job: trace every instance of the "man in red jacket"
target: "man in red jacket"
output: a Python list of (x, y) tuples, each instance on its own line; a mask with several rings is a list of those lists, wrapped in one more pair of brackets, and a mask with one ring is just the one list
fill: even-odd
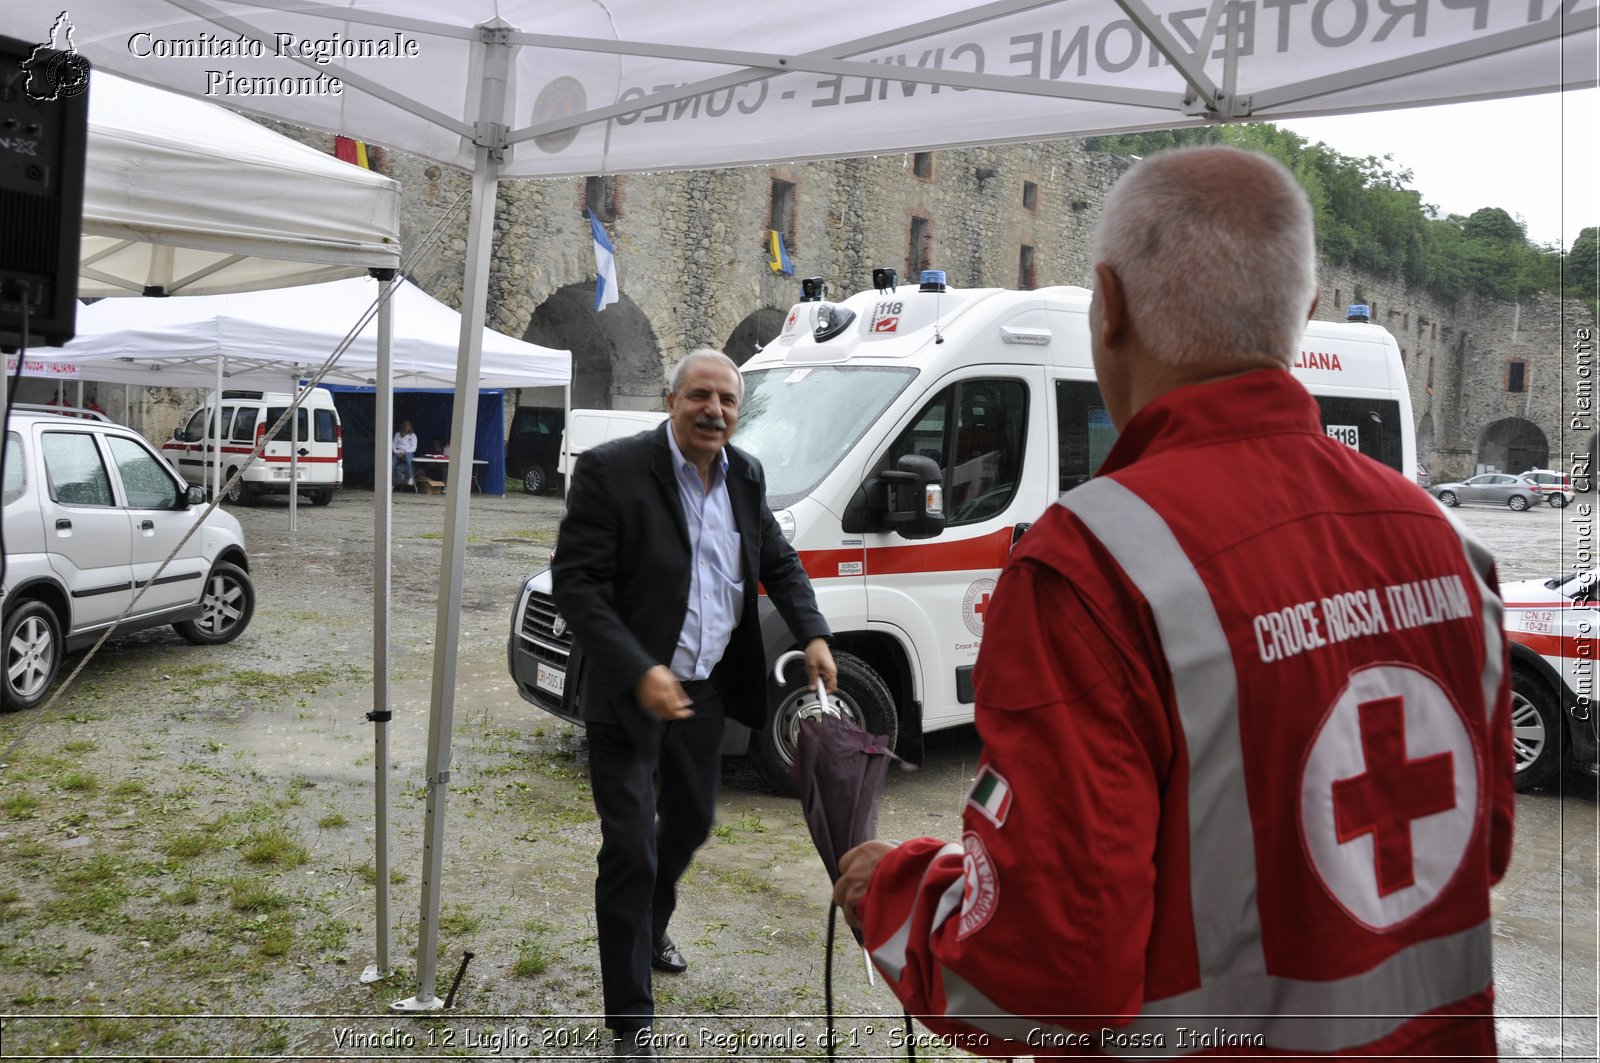
[(1493, 560), (1414, 483), (1324, 435), (1316, 402), (1288, 371), (1316, 292), (1311, 214), (1304, 194), (1277, 162), (1229, 148), (1198, 148), (1157, 155), (1131, 169), (1109, 196), (1094, 244), (1096, 290), (1090, 316), (1095, 367), (1108, 413), (1121, 435), (1094, 480), (1066, 494), (1021, 540), (993, 595), (976, 672), (976, 722), (986, 750), (965, 806), (962, 841), (869, 842), (845, 855), (835, 896), (909, 1011), (967, 1049), (998, 1056), (1076, 1053), (1494, 1057), (1490, 890), (1508, 865), (1513, 805), (1508, 676)]

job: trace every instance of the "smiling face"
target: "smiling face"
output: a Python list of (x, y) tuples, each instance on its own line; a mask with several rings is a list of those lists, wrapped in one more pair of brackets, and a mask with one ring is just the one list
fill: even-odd
[(675, 440), (684, 457), (704, 472), (735, 431), (738, 419), (741, 384), (737, 370), (720, 361), (708, 358), (695, 358), (686, 365), (680, 388), (667, 396), (667, 405)]

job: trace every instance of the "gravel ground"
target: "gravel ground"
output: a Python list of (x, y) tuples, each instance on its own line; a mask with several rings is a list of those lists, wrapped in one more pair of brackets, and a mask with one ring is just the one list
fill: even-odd
[[(397, 1015), (390, 1005), (417, 993), (425, 766), (444, 498), (408, 495), (395, 498), (391, 669), (389, 977), (368, 985), (360, 977), (376, 956), (374, 729), (371, 724), (372, 494), (352, 491), (325, 508), (302, 507), (293, 534), (281, 499), (235, 511), (246, 528), (258, 598), (253, 626), (230, 647), (194, 648), (166, 629), (110, 643), (53, 706), (0, 719), (0, 1056), (391, 1058), (589, 1055), (605, 1049), (590, 895), (597, 838), (579, 732), (520, 700), (506, 671), (505, 642), (516, 591), (552, 547), (561, 504), (555, 497), (473, 497), (463, 596), (435, 996), (445, 997), (465, 954), (472, 953), (450, 1011)], [(655, 979), (666, 1054), (704, 1058), (822, 1056), (827, 881), (793, 801), (771, 793), (743, 760), (727, 761), (718, 828), (690, 871), (673, 934), (692, 962), (687, 974)], [(879, 827), (885, 836), (956, 833), (958, 803), (979, 751), (971, 728), (933, 735), (921, 771), (889, 778)], [(1505, 581), (1572, 568), (1591, 534), (1584, 511), (1541, 508), (1522, 514), (1483, 508), (1454, 511), (1495, 551)], [(897, 1006), (883, 985), (869, 985), (859, 955), (838, 945), (834, 992), (842, 1056), (902, 1056)], [(919, 1055), (952, 1054), (918, 1042)]]

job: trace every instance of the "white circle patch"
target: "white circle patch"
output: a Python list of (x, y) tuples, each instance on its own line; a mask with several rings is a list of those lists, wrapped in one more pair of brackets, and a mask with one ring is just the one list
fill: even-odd
[(1457, 704), (1434, 678), (1411, 666), (1388, 664), (1356, 671), (1326, 714), (1303, 767), (1300, 788), (1300, 826), (1307, 853), (1326, 890), (1350, 916), (1370, 928), (1391, 928), (1428, 907), (1454, 878), (1473, 834), (1480, 794), (1480, 772), (1476, 752)]
[(984, 630), (984, 616), (997, 581), (987, 578), (982, 578), (973, 582), (968, 588), (963, 598), (962, 609), (964, 622), (973, 635), (981, 637)]
[(964, 939), (987, 923), (995, 912), (998, 901), (998, 881), (995, 868), (979, 835), (969, 831), (963, 835), (963, 869), (965, 881), (957, 939)]

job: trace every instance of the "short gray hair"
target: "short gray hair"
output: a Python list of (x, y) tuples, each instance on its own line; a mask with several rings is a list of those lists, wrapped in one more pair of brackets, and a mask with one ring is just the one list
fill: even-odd
[(739, 397), (742, 401), (744, 382), (737, 363), (722, 351), (707, 347), (695, 348), (675, 366), (670, 377), (669, 394), (678, 394), (681, 388), (690, 362), (708, 360), (720, 363), (731, 369), (738, 381)]
[(1221, 145), (1163, 151), (1137, 164), (1121, 178), (1107, 198), (1094, 238), (1092, 257), (1116, 272), (1138, 334), (1158, 361), (1171, 365), (1215, 359), (1250, 361), (1266, 356), (1291, 365), (1317, 290), (1313, 216), (1306, 195), (1286, 168), (1267, 156)]

